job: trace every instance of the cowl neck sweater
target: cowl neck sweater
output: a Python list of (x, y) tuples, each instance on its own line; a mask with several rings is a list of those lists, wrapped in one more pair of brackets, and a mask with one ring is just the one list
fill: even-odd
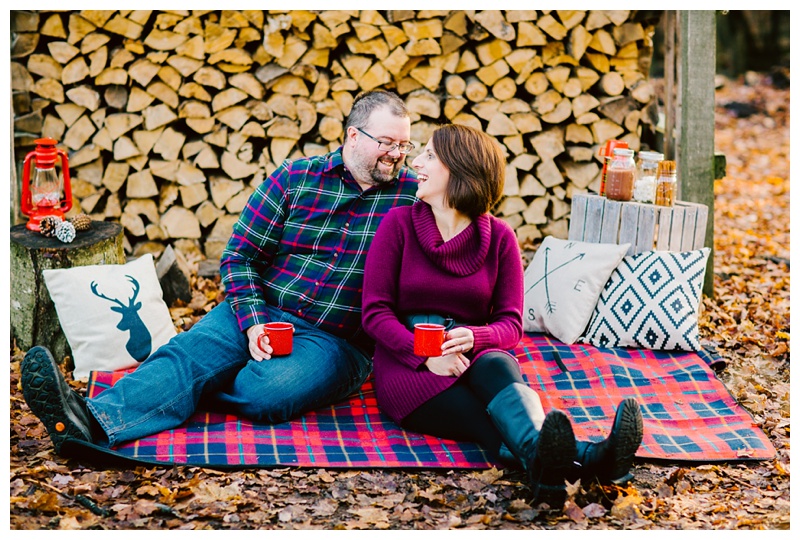
[(482, 215), (473, 221), (462, 231), (448, 241), (444, 241), (438, 227), (431, 206), (425, 203), (416, 203), (411, 210), (413, 227), (421, 248), (430, 261), (440, 268), (457, 276), (467, 276), (473, 274), (484, 265), (489, 251), (491, 236), (491, 223), (487, 214)]
[(425, 364), (428, 358), (414, 355), (414, 332), (404, 325), (401, 318), (409, 314), (436, 314), (449, 316), (472, 331), (474, 339), (473, 348), (464, 355), (472, 361), (489, 352), (513, 349), (522, 335), (523, 273), (518, 242), (514, 232), (506, 222), (488, 214), (481, 216), (453, 238), (445, 242), (442, 238), (429, 205), (420, 201), (409, 207), (399, 208), (388, 213), (379, 226), (368, 253), (365, 269), (363, 295), (363, 328), (376, 342), (374, 366), (376, 396), (383, 410), (398, 423), (421, 404), (450, 386), (459, 378), (439, 376), (431, 372)]

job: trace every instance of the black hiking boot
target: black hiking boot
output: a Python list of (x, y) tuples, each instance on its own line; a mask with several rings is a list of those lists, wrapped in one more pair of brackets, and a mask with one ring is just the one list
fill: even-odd
[(577, 467), (573, 474), (573, 479), (591, 480), (595, 478), (600, 482), (606, 484), (624, 484), (632, 479), (633, 475), (630, 471), (634, 458), (643, 438), (643, 422), (639, 404), (634, 398), (626, 398), (619, 404), (610, 435), (604, 440), (598, 443), (581, 441), (577, 442)]
[(559, 510), (563, 508), (566, 498), (566, 485), (565, 480), (574, 468), (576, 453), (576, 442), (571, 422), (566, 414), (559, 410), (552, 410), (546, 416), (536, 442), (535, 460), (527, 469), (529, 485), (539, 487), (533, 502), (546, 502), (551, 509)]
[[(499, 392), (486, 407), (493, 423), (500, 433), (507, 448), (523, 467), (527, 476), (527, 481), (532, 493), (532, 501), (537, 504), (545, 501), (551, 509), (562, 510), (566, 498), (566, 477), (575, 468), (576, 444), (571, 422), (565, 413), (554, 409), (541, 420), (543, 412), (539, 398), (534, 390), (522, 383), (513, 383)], [(541, 429), (535, 427), (538, 422), (542, 422)]]
[(24, 399), (32, 411), (45, 426), (57, 453), (59, 453), (65, 441), (73, 439), (92, 442), (90, 416), (84, 398), (71, 389), (62, 375), (49, 350), (40, 346), (35, 346), (28, 351), (21, 364), (21, 381)]

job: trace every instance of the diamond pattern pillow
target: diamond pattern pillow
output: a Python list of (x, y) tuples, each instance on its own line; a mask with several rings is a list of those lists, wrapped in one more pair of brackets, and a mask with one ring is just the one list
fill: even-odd
[(574, 344), (585, 330), (604, 286), (609, 277), (628, 251), (630, 244), (603, 244), (564, 240), (549, 236), (543, 241), (525, 271), (524, 284), (524, 306), (523, 327), (526, 332), (544, 332), (555, 337), (566, 344)]
[(683, 252), (651, 251), (625, 257), (611, 276), (601, 294), (588, 328), (578, 341), (600, 347), (633, 347), (657, 350), (678, 350), (695, 351), (700, 350), (698, 323), (698, 314), (707, 261), (710, 251), (709, 247), (698, 250)]

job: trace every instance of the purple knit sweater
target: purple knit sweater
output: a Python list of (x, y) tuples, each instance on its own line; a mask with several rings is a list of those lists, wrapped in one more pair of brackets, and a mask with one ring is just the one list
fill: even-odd
[(398, 320), (398, 316), (416, 313), (437, 313), (467, 324), (474, 334), (474, 348), (465, 355), (471, 360), (491, 350), (507, 350), (516, 346), (522, 336), (523, 272), (521, 257), (515, 233), (506, 223), (488, 214), (480, 216), (458, 235), (447, 242), (443, 241), (430, 206), (422, 201), (411, 206), (393, 209), (385, 217), (377, 231), (366, 259), (363, 296), (363, 323), (365, 331), (375, 340), (374, 367), (376, 393), (379, 405), (398, 424), (416, 408), (454, 383), (458, 378), (434, 375), (424, 364), (427, 359), (413, 353), (413, 334)]

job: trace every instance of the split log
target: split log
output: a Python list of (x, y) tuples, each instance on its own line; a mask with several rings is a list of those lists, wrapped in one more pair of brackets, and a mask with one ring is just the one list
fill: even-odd
[(621, 75), (617, 72), (612, 71), (607, 73), (606, 73), (600, 78), (599, 85), (603, 93), (609, 96), (618, 96), (624, 91), (625, 85)]
[(464, 94), (466, 98), (473, 102), (478, 103), (484, 100), (488, 95), (489, 91), (485, 84), (475, 76), (471, 76), (466, 79), (466, 86)]
[(188, 303), (192, 298), (192, 290), (191, 283), (192, 271), (184, 255), (179, 250), (175, 250), (172, 245), (168, 245), (159, 258), (156, 264), (156, 273), (161, 286), (164, 300), (167, 305), (171, 306), (178, 300)]

